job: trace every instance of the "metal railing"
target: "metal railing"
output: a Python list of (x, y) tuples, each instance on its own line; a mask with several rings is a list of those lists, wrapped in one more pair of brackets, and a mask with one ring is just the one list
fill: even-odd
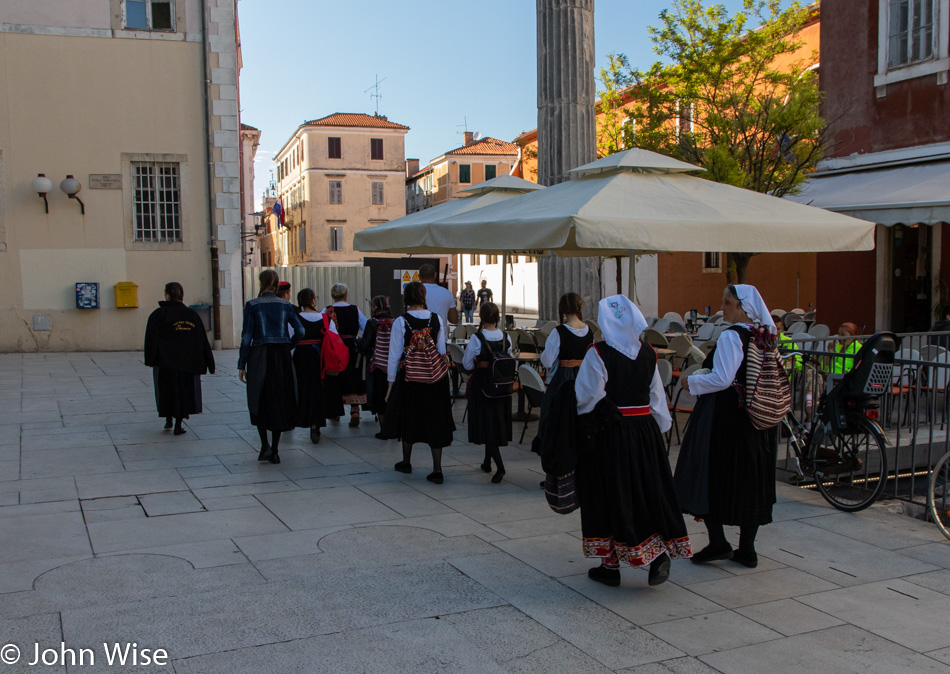
[[(878, 411), (870, 411), (887, 436), (888, 472), (886, 485), (881, 498), (897, 499), (926, 506), (929, 472), (942, 455), (950, 450), (950, 397), (947, 390), (950, 385), (950, 332), (901, 333), (901, 350), (896, 354), (891, 385), (879, 399)], [(846, 343), (853, 338), (862, 343), (871, 336), (814, 338), (801, 336), (792, 343), (784, 342), (779, 347), (784, 352), (800, 351), (809, 355), (806, 359), (789, 358), (785, 363), (791, 370), (792, 412), (801, 423), (810, 424), (818, 410), (820, 396), (825, 390), (829, 374), (847, 372), (853, 364), (855, 354), (846, 352)], [(792, 472), (785, 469), (794, 455), (787, 438), (780, 438), (777, 479), (791, 478)]]

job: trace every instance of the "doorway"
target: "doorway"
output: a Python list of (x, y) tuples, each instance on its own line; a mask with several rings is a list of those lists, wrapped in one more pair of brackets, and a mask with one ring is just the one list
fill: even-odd
[(932, 289), (931, 274), (932, 252), (930, 227), (918, 225), (908, 226), (897, 224), (891, 230), (892, 268), (891, 281), (892, 285), (891, 302), (891, 329), (897, 332), (923, 332), (929, 330), (931, 323)]

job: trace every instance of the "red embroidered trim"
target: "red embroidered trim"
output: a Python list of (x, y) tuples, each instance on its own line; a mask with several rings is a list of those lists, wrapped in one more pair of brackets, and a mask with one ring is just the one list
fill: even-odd
[(583, 538), (583, 548), (585, 557), (603, 558), (609, 560), (615, 558), (621, 563), (636, 567), (640, 567), (648, 565), (657, 557), (666, 552), (672, 559), (692, 557), (689, 536), (665, 541), (658, 533), (653, 535), (639, 545), (631, 546), (621, 542), (617, 542), (610, 538)]

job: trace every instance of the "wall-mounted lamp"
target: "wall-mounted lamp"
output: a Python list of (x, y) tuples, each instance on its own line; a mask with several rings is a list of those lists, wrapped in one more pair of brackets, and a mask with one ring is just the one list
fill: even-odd
[(81, 199), (77, 196), (81, 189), (81, 184), (69, 173), (64, 180), (60, 184), (60, 188), (70, 199), (74, 199), (78, 201), (81, 207), (81, 212), (84, 216), (84, 204)]
[(49, 213), (47, 197), (47, 193), (53, 188), (53, 184), (51, 180), (46, 177), (45, 174), (40, 173), (32, 182), (32, 187), (44, 201), (46, 213)]

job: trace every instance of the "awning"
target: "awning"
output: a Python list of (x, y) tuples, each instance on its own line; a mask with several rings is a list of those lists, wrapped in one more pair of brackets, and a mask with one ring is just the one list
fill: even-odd
[(887, 226), (923, 224), (931, 225), (950, 221), (950, 162), (933, 162), (870, 170), (865, 170), (811, 177), (800, 193), (786, 198), (796, 202), (826, 209)]

